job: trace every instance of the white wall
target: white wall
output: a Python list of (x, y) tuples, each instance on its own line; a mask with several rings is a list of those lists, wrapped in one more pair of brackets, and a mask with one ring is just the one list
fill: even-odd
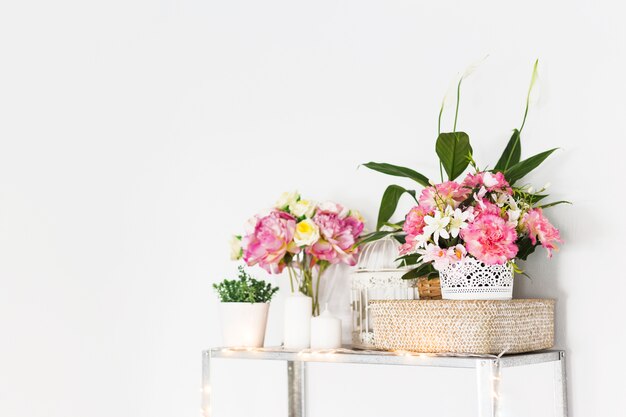
[[(0, 2), (0, 340), (0, 415), (4, 417), (159, 417), (199, 415), (200, 350), (220, 343), (212, 282), (234, 274), (236, 266), (228, 261), (227, 240), (253, 212), (271, 204), (280, 192), (296, 188), (314, 199), (333, 199), (362, 210), (372, 223), (381, 193), (391, 179), (356, 166), (371, 159), (411, 166), (435, 177), (434, 141), (439, 100), (460, 71), (487, 53), (491, 56), (464, 85), (459, 127), (470, 133), (479, 163), (493, 165), (512, 128), (519, 126), (532, 61), (541, 58), (540, 99), (531, 111), (523, 139), (525, 156), (556, 146), (563, 148), (530, 178), (537, 186), (551, 180), (554, 198), (573, 200), (575, 205), (550, 211), (568, 243), (551, 262), (538, 255), (527, 265), (535, 281), (521, 281), (516, 295), (558, 297), (558, 345), (568, 349), (572, 416), (623, 416), (623, 362), (615, 358), (624, 347), (623, 209), (624, 193), (618, 181), (623, 175), (626, 53), (623, 5), (611, 1), (439, 2), (383, 1), (222, 1), (172, 0), (48, 1)], [(415, 370), (319, 366), (311, 370), (312, 416), (381, 415), (474, 415), (474, 376), (458, 371)], [(216, 416), (278, 416), (285, 412), (283, 366), (246, 363), (216, 364)], [(522, 369), (505, 376), (505, 416), (546, 416), (551, 405), (550, 368), (536, 374)], [(275, 344), (280, 338), (279, 301), (271, 313), (268, 341)], [(448, 109), (443, 123), (450, 128), (452, 111)], [(365, 378), (378, 380), (370, 387)]]

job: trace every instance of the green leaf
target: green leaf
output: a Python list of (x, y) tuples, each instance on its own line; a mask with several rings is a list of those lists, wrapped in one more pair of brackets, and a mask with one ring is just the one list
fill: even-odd
[(507, 169), (504, 173), (505, 177), (511, 185), (512, 185), (533, 170), (539, 166), (542, 162), (558, 148), (555, 148), (550, 150), (540, 153), (522, 161), (518, 163)]
[(361, 238), (356, 244), (356, 246), (360, 246), (370, 242), (376, 241), (381, 239), (389, 235), (398, 232), (395, 230), (391, 231), (378, 231), (370, 233), (361, 237)]
[(422, 255), (418, 254), (409, 254), (397, 258), (396, 261), (402, 261), (404, 265), (408, 266), (412, 265), (416, 265), (419, 261)]
[(401, 244), (405, 244), (406, 242), (406, 235), (393, 235), (393, 238), (398, 242)]
[(571, 205), (572, 203), (568, 201), (558, 201), (554, 202), (543, 205), (537, 206), (542, 209), (552, 207), (561, 204), (569, 204)]
[(416, 271), (418, 271), (418, 268), (414, 269), (413, 269), (404, 274), (401, 278), (404, 279), (413, 279), (421, 277)]
[(518, 239), (516, 243), (518, 247), (518, 252), (516, 256), (517, 258), (525, 261), (529, 255), (533, 253), (536, 249), (536, 245), (533, 245), (529, 237), (525, 236), (519, 239)]
[(521, 150), (520, 133), (518, 129), (514, 129), (513, 134), (510, 139), (503, 153), (494, 168), (495, 171), (505, 171), (511, 166), (515, 165), (520, 161), (521, 155)]
[(402, 230), (404, 222), (394, 223), (387, 222), (383, 224), (385, 225), (383, 226), (387, 226), (395, 230), (400, 231)]
[(469, 140), (469, 136), (463, 132), (453, 132), (449, 133), (441, 133), (438, 137), (436, 143), (436, 152), (448, 176), (448, 180), (453, 180), (463, 173), (469, 164), (468, 156), (472, 156), (472, 149)]
[(432, 264), (433, 263), (426, 263), (422, 264), (416, 268), (409, 271), (402, 276), (402, 279), (413, 279), (423, 277), (428, 277), (432, 275), (437, 273)]
[(528, 194), (529, 199), (531, 204), (534, 204), (549, 196), (546, 194), (543, 195), (539, 194)]
[(412, 195), (414, 199), (416, 194), (414, 190), (407, 190), (400, 186), (396, 185), (390, 185), (385, 191), (382, 198), (377, 221), (377, 229), (384, 225), (391, 217), (394, 213), (397, 207), (400, 197), (405, 193)]
[(363, 165), (373, 170), (389, 175), (393, 176), (409, 178), (415, 181), (425, 187), (431, 186), (430, 185), (429, 179), (423, 175), (409, 168), (402, 167), (384, 163), (368, 162)]

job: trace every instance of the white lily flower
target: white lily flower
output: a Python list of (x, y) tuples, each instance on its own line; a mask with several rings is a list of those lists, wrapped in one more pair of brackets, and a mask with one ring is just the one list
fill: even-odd
[(502, 207), (506, 204), (509, 199), (509, 197), (507, 194), (503, 193), (498, 193), (500, 194), (494, 194), (493, 197), (494, 202), (498, 207)]
[(450, 236), (446, 228), (450, 221), (450, 217), (446, 216), (442, 216), (442, 213), (436, 209), (434, 216), (427, 216), (423, 219), (426, 224), (424, 228), (424, 233), (429, 235), (433, 234), (433, 241), (438, 244), (439, 236), (447, 240)]
[(430, 238), (430, 235), (426, 233), (423, 233), (414, 237), (416, 238), (414, 238), (415, 247), (419, 248), (423, 248), (427, 245)]
[(457, 208), (454, 212), (450, 220), (449, 225), (449, 231), (453, 238), (459, 237), (460, 230), (466, 228), (468, 225), (467, 221), (470, 217), (472, 213), (468, 211), (463, 212), (462, 210)]
[(517, 209), (518, 210), (508, 210), (507, 213), (508, 219), (508, 223), (516, 227), (517, 227), (521, 214), (521, 210)]

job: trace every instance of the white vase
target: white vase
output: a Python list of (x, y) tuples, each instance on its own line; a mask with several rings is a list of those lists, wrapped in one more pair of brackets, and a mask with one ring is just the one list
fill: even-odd
[(223, 346), (228, 347), (263, 347), (269, 307), (269, 303), (225, 302), (227, 303), (220, 303), (220, 317), (222, 330)]
[(482, 262), (470, 257), (466, 257), (461, 261), (450, 265), (440, 271), (440, 279), (442, 298), (450, 300), (508, 300), (512, 299), (513, 286), (513, 268), (511, 264), (495, 265), (487, 265)]
[(304, 295), (298, 291), (290, 295), (285, 299), (284, 316), (284, 347), (287, 349), (305, 349), (310, 347), (310, 333), (312, 313), (312, 298)]

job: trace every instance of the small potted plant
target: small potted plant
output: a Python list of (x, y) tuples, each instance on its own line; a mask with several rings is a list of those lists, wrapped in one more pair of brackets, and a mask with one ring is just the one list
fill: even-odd
[(263, 347), (270, 300), (278, 290), (278, 287), (272, 287), (272, 285), (261, 280), (257, 280), (252, 277), (244, 270), (243, 266), (239, 266), (238, 280), (226, 280), (212, 285), (220, 298), (220, 312), (223, 341), (223, 345), (229, 347)]

